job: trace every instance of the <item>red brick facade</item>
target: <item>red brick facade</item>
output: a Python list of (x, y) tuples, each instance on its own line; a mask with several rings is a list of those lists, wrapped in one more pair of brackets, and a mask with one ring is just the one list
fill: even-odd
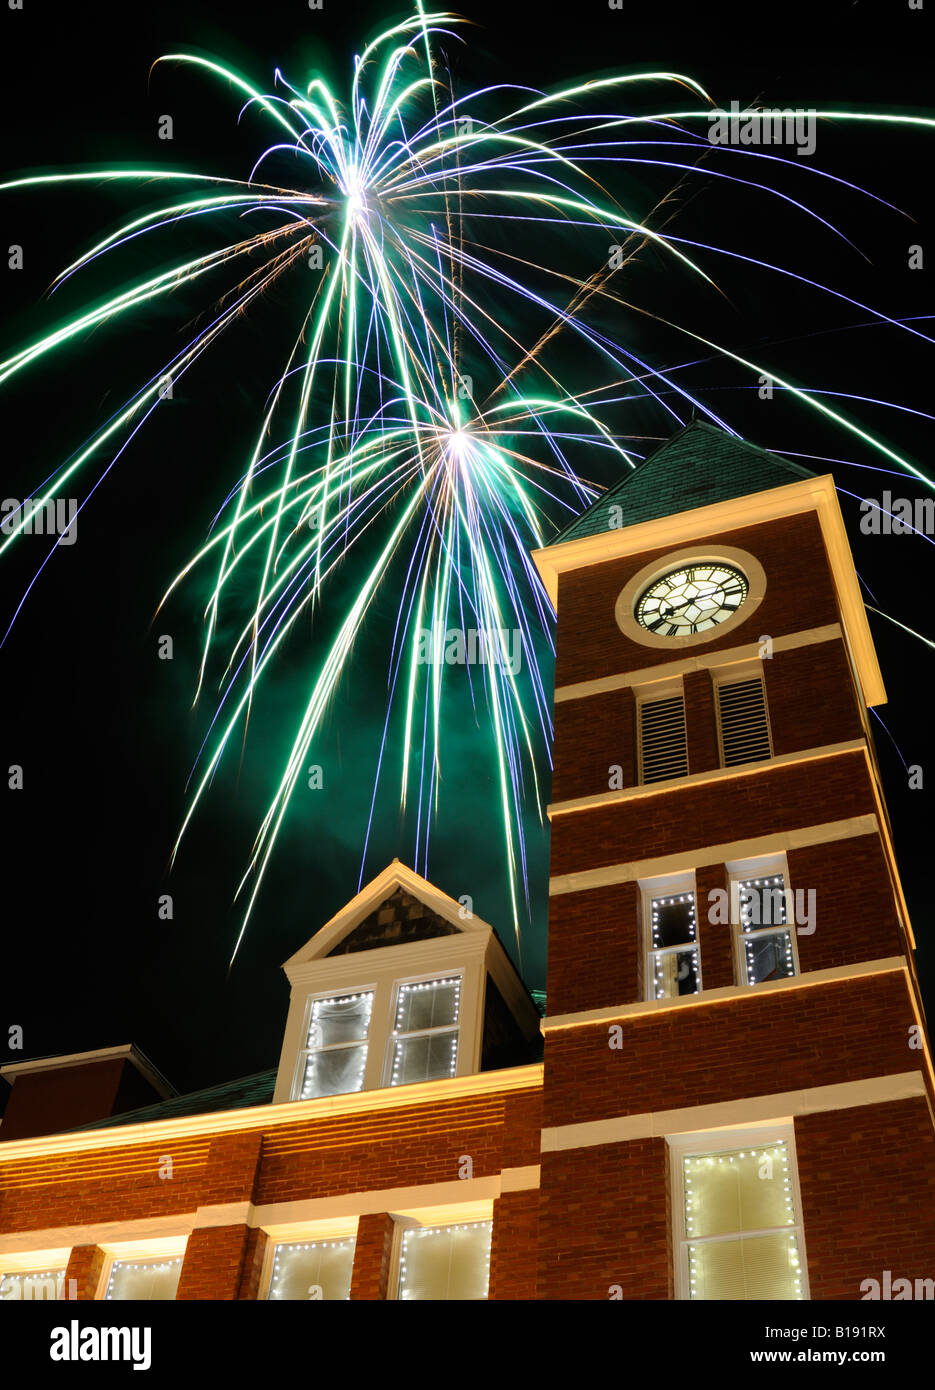
[[(437, 1091), (279, 1105), (90, 1136), (78, 1150), (66, 1136), (0, 1150), (0, 1260), (34, 1231), (38, 1249), (72, 1245), (66, 1273), (79, 1300), (98, 1298), (109, 1260), (102, 1246), (172, 1227), (186, 1234), (178, 1300), (265, 1299), (274, 1246), (345, 1220), (356, 1229), (350, 1300), (394, 1299), (399, 1222), (424, 1209), (439, 1223), (493, 1211), (488, 1297), (495, 1300), (669, 1300), (685, 1296), (679, 1145), (756, 1126), (793, 1135), (810, 1298), (859, 1299), (866, 1278), (935, 1276), (935, 1153), (931, 1059), (920, 1032), (920, 1001), (875, 766), (846, 640), (818, 629), (847, 625), (817, 511), (704, 537), (753, 553), (768, 576), (765, 597), (750, 618), (700, 645), (703, 663), (640, 644), (616, 625), (616, 597), (635, 574), (666, 556), (666, 546), (560, 574), (556, 686), (611, 680), (615, 689), (588, 694), (566, 690), (556, 705), (546, 1035), (544, 1065), (487, 1073), (482, 1086), (439, 1082)], [(791, 890), (814, 895), (814, 921), (788, 924), (794, 934), (799, 973), (749, 986), (743, 981), (736, 927), (715, 912), (740, 864), (784, 856)], [(762, 660), (773, 758), (721, 770), (715, 692), (717, 654), (762, 641), (787, 639)], [(656, 999), (644, 919), (644, 880), (658, 882), (659, 862), (694, 883), (701, 992)], [(689, 780), (638, 787), (637, 698), (647, 670), (658, 678), (676, 661), (685, 696)], [(584, 808), (566, 805), (582, 796), (602, 799)]]

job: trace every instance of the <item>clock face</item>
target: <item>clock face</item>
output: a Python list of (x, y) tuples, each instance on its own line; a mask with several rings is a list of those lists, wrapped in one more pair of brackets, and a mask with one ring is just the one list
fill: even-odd
[(750, 585), (741, 570), (720, 562), (705, 562), (682, 566), (655, 580), (646, 588), (637, 601), (635, 612), (636, 619), (647, 631), (660, 636), (686, 636), (713, 628), (734, 614), (747, 597)]

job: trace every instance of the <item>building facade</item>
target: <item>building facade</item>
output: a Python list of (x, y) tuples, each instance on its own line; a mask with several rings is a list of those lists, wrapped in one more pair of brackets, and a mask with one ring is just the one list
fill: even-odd
[[(827, 1300), (869, 1298), (874, 1281), (926, 1281), (935, 1297), (935, 1086), (906, 912), (867, 714), (886, 699), (833, 483), (700, 423), (685, 428), (534, 558), (558, 616), (546, 1016), (541, 1017), (492, 927), (396, 861), (286, 963), (292, 993), (278, 1068), (188, 1097), (167, 1096), (152, 1068), (136, 1067), (159, 1098), (129, 1111), (130, 1081), (115, 1079), (112, 1055), (46, 1059), (2, 1069), (14, 1085), (0, 1132), (0, 1297), (217, 1299)], [(64, 1077), (92, 1079), (106, 1063), (110, 1077), (57, 1124), (52, 1099), (39, 1122), (36, 1095), (61, 1096)]]

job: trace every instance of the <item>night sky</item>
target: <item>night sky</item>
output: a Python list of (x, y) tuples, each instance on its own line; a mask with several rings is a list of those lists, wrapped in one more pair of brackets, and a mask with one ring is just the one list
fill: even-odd
[[(76, 545), (56, 548), (0, 652), (0, 765), (4, 770), (4, 898), (0, 1052), (3, 1062), (135, 1042), (182, 1092), (276, 1065), (289, 990), (279, 965), (355, 893), (386, 698), (385, 630), (395, 614), (390, 595), (378, 602), (316, 751), (326, 788), (295, 803), (242, 951), (227, 969), (241, 917), (232, 900), (333, 612), (301, 630), (258, 709), (242, 759), (237, 748), (206, 800), (171, 876), (166, 865), (186, 807), (185, 782), (205, 732), (208, 707), (192, 709), (204, 589), (196, 584), (153, 623), (160, 595), (200, 542), (250, 450), (266, 392), (282, 356), (288, 292), (281, 290), (235, 328), (139, 435), (81, 512)], [(275, 0), (244, 8), (177, 0), (141, 7), (100, 0), (91, 8), (49, 0), (24, 0), (24, 11), (0, 11), (5, 176), (112, 165), (198, 169), (245, 178), (260, 147), (258, 125), (235, 126), (239, 101), (193, 68), (149, 67), (162, 52), (213, 54), (270, 91), (276, 65), (298, 84), (318, 68), (336, 85), (367, 36), (406, 15), (405, 6)], [(699, 80), (718, 101), (935, 114), (931, 77), (932, 13), (890, 3), (658, 5), (467, 0), (457, 10), (477, 23), (451, 61), (459, 84), (513, 82), (542, 88), (623, 70), (676, 70)], [(703, 176), (680, 189), (665, 227), (674, 234), (782, 265), (930, 334), (935, 330), (931, 187), (935, 133), (822, 125), (816, 163), (903, 211), (791, 170), (775, 184), (844, 230), (847, 240), (767, 194)], [(835, 298), (735, 259), (709, 258), (722, 293), (690, 291), (651, 250), (628, 272), (627, 297), (811, 388), (930, 474), (932, 345)], [(643, 313), (607, 325), (656, 367), (682, 368), (678, 379), (748, 439), (837, 479), (858, 569), (874, 605), (934, 639), (931, 538), (861, 535), (859, 497), (923, 496), (921, 483), (868, 470), (886, 460), (781, 396), (761, 401), (750, 376), (729, 364), (705, 361), (696, 345)], [(26, 497), (177, 348), (210, 301), (193, 290), (88, 337), (1, 387), (3, 497)], [(888, 700), (877, 742), (925, 990), (935, 1000), (935, 951), (928, 871), (935, 751), (930, 707), (935, 651), (871, 614)], [(115, 282), (98, 269), (50, 300), (44, 293), (56, 272), (134, 212), (134, 193), (96, 185), (0, 194), (1, 246), (23, 245), (24, 269), (3, 271), (3, 357)], [(488, 730), (451, 709), (444, 809), (433, 832), (428, 875), (455, 898), (466, 892), (512, 950), (506, 877), (491, 809), (495, 792)], [(548, 835), (529, 808), (530, 920), (523, 929), (523, 969), (530, 989), (545, 988)], [(0, 559), (0, 629), (5, 630), (48, 547), (43, 537), (26, 537)], [(386, 797), (379, 802), (364, 881), (396, 855), (412, 864), (411, 828)], [(678, 424), (641, 404), (619, 406), (611, 423), (641, 456)], [(614, 176), (617, 195), (645, 213), (680, 175), (635, 166)], [(556, 361), (582, 390), (588, 366), (559, 344)], [(148, 246), (119, 262), (127, 276), (159, 263)], [(9, 1025), (25, 1028), (23, 1051), (4, 1053)], [(5, 790), (7, 766), (24, 766), (24, 791)], [(176, 659), (157, 661), (157, 636), (172, 634)], [(923, 768), (923, 788), (910, 791), (902, 761)], [(172, 893), (174, 920), (157, 920), (157, 898)], [(156, 123), (171, 112), (175, 139), (159, 142)], [(908, 269), (910, 245), (924, 247), (925, 269)], [(81, 497), (107, 464), (104, 456), (73, 494)], [(606, 485), (616, 477), (601, 460), (588, 475)], [(538, 766), (548, 800), (549, 768), (544, 752)]]

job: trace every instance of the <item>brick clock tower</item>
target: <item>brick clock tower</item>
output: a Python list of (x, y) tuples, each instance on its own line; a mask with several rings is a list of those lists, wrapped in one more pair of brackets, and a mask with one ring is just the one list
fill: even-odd
[(913, 960), (913, 944), (867, 714), (885, 695), (833, 482), (698, 422), (683, 429), (534, 558), (558, 614), (538, 1297), (548, 1299), (846, 1299), (919, 1296), (918, 1281), (935, 1279), (935, 1146), (932, 1063)]

